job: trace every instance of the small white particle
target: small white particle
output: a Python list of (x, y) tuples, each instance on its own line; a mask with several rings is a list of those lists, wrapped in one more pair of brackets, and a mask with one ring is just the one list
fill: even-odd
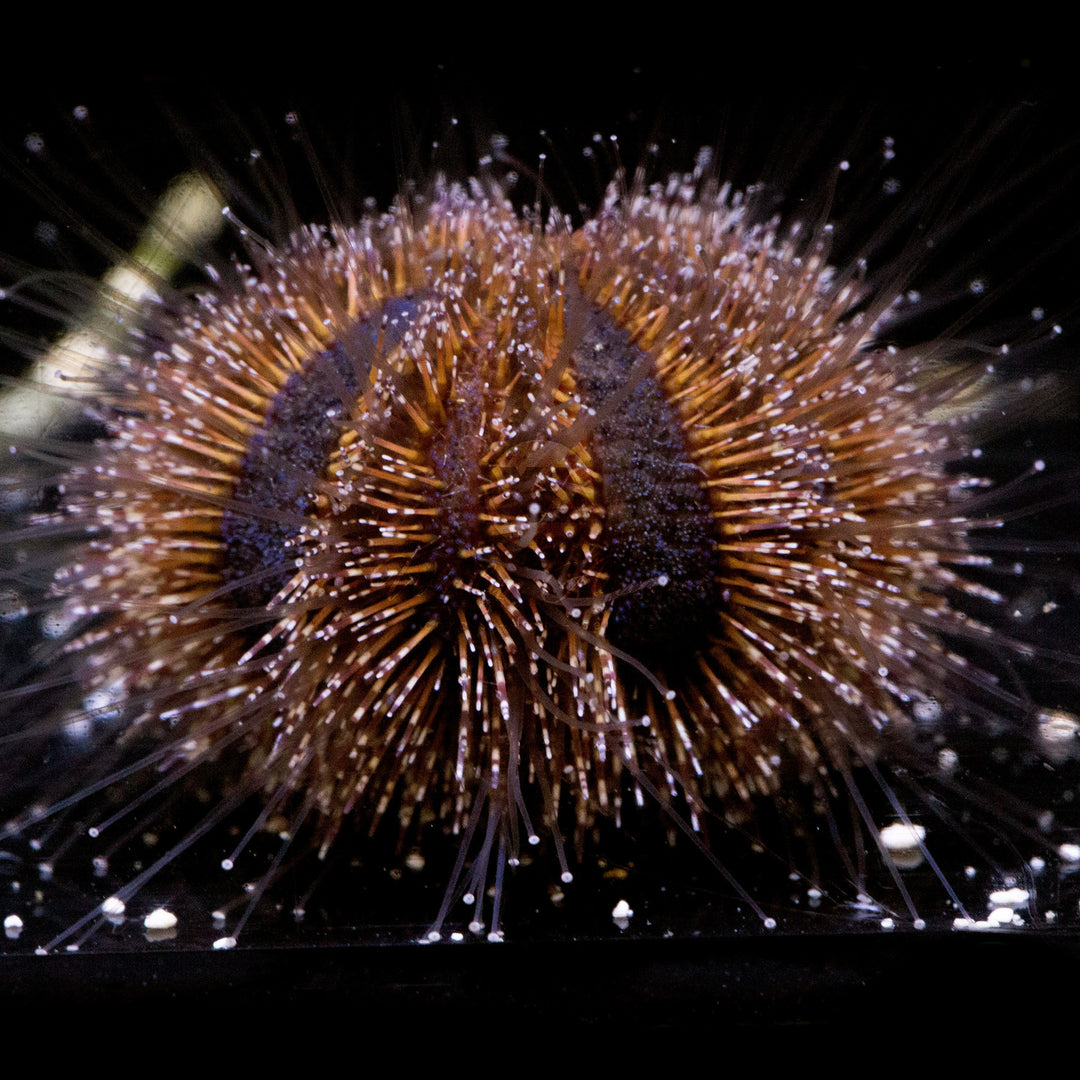
[(1026, 906), (1030, 898), (1030, 894), (1027, 890), (1017, 887), (1011, 887), (1006, 889), (994, 890), (989, 897), (989, 904), (994, 907), (1009, 907), (1013, 908)]
[(215, 940), (212, 945), (213, 949), (218, 951), (229, 950), (235, 947), (237, 942), (235, 937), (227, 936)]
[(923, 826), (897, 822), (883, 828), (880, 832), (880, 839), (886, 850), (892, 853), (903, 852), (918, 848), (925, 839), (926, 831)]
[(943, 710), (939, 702), (933, 698), (925, 698), (914, 703), (912, 710), (914, 718), (921, 723), (934, 723), (941, 719)]
[(629, 904), (626, 900), (620, 900), (615, 906), (612, 911), (612, 918), (619, 920), (627, 920), (633, 917), (634, 913)]
[(115, 917), (125, 914), (126, 906), (123, 900), (116, 896), (110, 896), (102, 903), (101, 908), (103, 914), (110, 917)]
[(144, 920), (144, 928), (148, 930), (166, 930), (174, 928), (177, 924), (178, 920), (175, 914), (163, 908), (157, 908), (146, 916)]
[(1076, 739), (1080, 728), (1080, 722), (1076, 716), (1064, 710), (1054, 709), (1041, 710), (1037, 716), (1037, 727), (1040, 738), (1047, 743), (1069, 743)]
[(1011, 907), (1000, 907), (990, 911), (988, 915), (987, 922), (993, 926), (1018, 925), (1022, 922)]

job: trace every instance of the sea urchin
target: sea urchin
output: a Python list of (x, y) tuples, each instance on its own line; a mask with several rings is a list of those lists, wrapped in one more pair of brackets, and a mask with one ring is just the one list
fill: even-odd
[[(430, 934), (435, 938), (461, 895), (475, 899), (472, 927), (499, 936), (503, 868), (543, 838), (566, 879), (599, 818), (622, 819), (625, 801), (664, 807), (672, 823), (715, 852), (704, 831), (714, 814), (751, 833), (759, 800), (786, 798), (830, 819), (838, 794), (856, 807), (854, 829), (877, 835), (858, 782), (925, 709), (960, 701), (971, 713), (1000, 708), (1004, 692), (962, 646), (990, 635), (963, 602), (987, 591), (968, 571), (984, 562), (971, 533), (989, 524), (963, 464), (971, 415), (987, 402), (982, 366), (879, 342), (897, 299), (829, 266), (829, 230), (784, 230), (698, 172), (653, 187), (614, 185), (597, 215), (577, 230), (556, 213), (544, 224), (518, 211), (495, 181), (448, 186), (350, 226), (307, 227), (276, 247), (249, 237), (237, 285), (156, 304), (88, 394), (104, 433), (86, 458), (65, 467), (56, 511), (32, 525), (44, 535), (72, 537), (52, 591), (65, 625), (50, 686), (76, 684), (80, 701), (64, 718), (90, 727), (95, 774), (54, 775), (8, 835), (108, 789), (114, 796), (90, 830), (93, 836), (190, 776), (211, 776), (220, 799), (164, 862), (248, 800), (262, 800), (226, 866), (271, 819), (327, 852), (357, 825), (370, 833), (391, 815), (409, 837), (432, 819), (461, 836), (459, 858)], [(0, 693), (5, 729), (26, 741), (43, 729), (22, 719), (28, 688)], [(158, 864), (117, 894), (128, 901)]]

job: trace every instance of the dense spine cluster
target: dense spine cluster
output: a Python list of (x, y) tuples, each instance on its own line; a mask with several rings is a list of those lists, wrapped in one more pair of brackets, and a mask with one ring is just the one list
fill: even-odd
[[(185, 774), (214, 774), (223, 796), (213, 818), (258, 795), (251, 832), (280, 814), (327, 853), (347, 829), (372, 832), (391, 813), (411, 835), (432, 817), (462, 837), (462, 854), (434, 933), (460, 893), (481, 894), (491, 874), (546, 837), (565, 877), (598, 818), (621, 819), (624, 799), (665, 805), (672, 821), (701, 832), (711, 811), (745, 824), (757, 798), (801, 789), (812, 806), (859, 790), (852, 769), (873, 763), (920, 703), (996, 694), (991, 676), (975, 672), (955, 643), (987, 635), (956, 598), (986, 591), (965, 577), (979, 520), (965, 514), (965, 417), (954, 405), (978, 375), (876, 341), (893, 302), (829, 267), (827, 230), (806, 237), (755, 219), (741, 199), (693, 175), (651, 189), (614, 187), (597, 216), (575, 231), (557, 214), (543, 227), (515, 209), (497, 185), (444, 186), (431, 198), (348, 227), (306, 228), (275, 250), (251, 242), (241, 288), (207, 293), (179, 313), (163, 311), (103, 383), (98, 409), (109, 435), (63, 478), (58, 521), (83, 539), (56, 577), (56, 596), (74, 630), (64, 648), (88, 718), (103, 727), (100, 780), (124, 791), (121, 814)], [(497, 910), (472, 921), (498, 932)], [(15, 712), (21, 696), (9, 691), (0, 708)]]

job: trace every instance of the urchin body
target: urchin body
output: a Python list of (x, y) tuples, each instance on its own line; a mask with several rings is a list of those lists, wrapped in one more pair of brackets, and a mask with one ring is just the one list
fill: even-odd
[(544, 228), (518, 213), (497, 186), (445, 187), (431, 200), (344, 228), (308, 229), (273, 251), (252, 245), (243, 283), (158, 319), (112, 375), (98, 407), (109, 437), (62, 481), (64, 523), (87, 537), (57, 577), (57, 599), (78, 627), (65, 648), (85, 701), (118, 715), (101, 770), (137, 795), (166, 777), (213, 771), (230, 807), (259, 796), (255, 826), (281, 813), (328, 852), (346, 824), (371, 832), (391, 813), (405, 834), (433, 817), (464, 838), (453, 894), (483, 888), (490, 862), (516, 861), (523, 843), (549, 837), (568, 877), (567, 835), (579, 850), (599, 817), (621, 818), (623, 799), (664, 806), (673, 820), (700, 831), (709, 813), (752, 822), (754, 800), (796, 788), (826, 803), (910, 716), (913, 703), (945, 697), (965, 662), (946, 643), (985, 632), (958, 609), (973, 522), (963, 513), (964, 420), (952, 404), (970, 380), (875, 342), (891, 304), (829, 268), (825, 234), (803, 240), (753, 220), (740, 203), (693, 179), (612, 195), (596, 218), (575, 232), (557, 217)]

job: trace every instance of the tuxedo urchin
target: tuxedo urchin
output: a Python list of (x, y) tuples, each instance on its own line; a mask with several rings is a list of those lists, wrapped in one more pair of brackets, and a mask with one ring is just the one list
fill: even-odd
[[(1048, 713), (1007, 683), (994, 653), (1038, 660), (1040, 645), (1004, 633), (993, 611), (1006, 598), (986, 581), (1002, 488), (977, 465), (987, 415), (1019, 392), (989, 373), (985, 352), (946, 338), (897, 345), (893, 332), (910, 283), (831, 264), (831, 227), (782, 220), (715, 180), (706, 155), (691, 174), (617, 181), (584, 222), (515, 205), (507, 185), (490, 176), (399, 199), (390, 209), (265, 241), (232, 217), (242, 250), (237, 264), (185, 299), (160, 282), (94, 373), (68, 386), (96, 427), (92, 441), (62, 446), (21, 441), (16, 454), (53, 467), (48, 506), (22, 515), (5, 546), (46, 546), (51, 583), (35, 608), (62, 627), (17, 681), (0, 691), (4, 752), (14, 762), (43, 762), (6, 829), (7, 838), (49, 836), (53, 821), (78, 822), (80, 848), (205, 792), (196, 821), (108, 900), (120, 912), (164, 865), (199, 856), (204, 838), (238, 815), (247, 823), (220, 863), (240, 868), (254, 836), (268, 830), (282, 836), (278, 858), (257, 873), (256, 901), (297, 844), (333, 860), (389, 830), (401, 851), (449, 833), (458, 853), (422, 937), (435, 941), (457, 924), (500, 940), (515, 868), (534, 847), (567, 889), (602, 829), (650, 815), (700, 849), (742, 904), (772, 928), (777, 916), (728, 866), (729, 849), (777, 845), (770, 818), (801, 852), (807, 884), (869, 905), (880, 877), (912, 920), (922, 917), (904, 884), (899, 847), (929, 862), (959, 916), (968, 914), (947, 872), (936, 870), (934, 825), (955, 824), (979, 799), (953, 773), (945, 737), (926, 738), (927, 723), (1000, 730), (1035, 743), (1039, 715), (1075, 732), (1069, 712)], [(1009, 827), (1034, 837), (1040, 818), (1018, 806)], [(63, 738), (80, 738), (76, 768), (56, 767)], [(819, 848), (829, 845), (843, 880), (822, 877)], [(251, 907), (220, 941), (234, 943)]]

